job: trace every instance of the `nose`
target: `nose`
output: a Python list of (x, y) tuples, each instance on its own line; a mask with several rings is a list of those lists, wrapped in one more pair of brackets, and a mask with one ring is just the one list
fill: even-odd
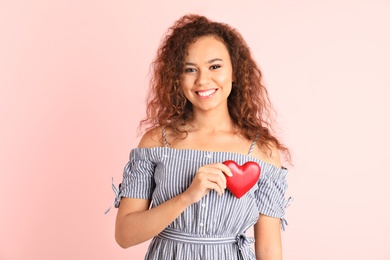
[(200, 86), (205, 85), (207, 85), (210, 81), (210, 74), (208, 70), (200, 70), (199, 69), (198, 74), (196, 81), (196, 84)]

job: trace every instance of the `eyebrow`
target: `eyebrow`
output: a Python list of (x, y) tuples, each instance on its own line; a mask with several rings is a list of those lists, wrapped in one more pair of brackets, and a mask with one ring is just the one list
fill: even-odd
[[(216, 58), (212, 59), (206, 62), (208, 64), (214, 63), (215, 61), (219, 61), (223, 62), (223, 60), (219, 58)], [(195, 63), (187, 62), (184, 64), (187, 65), (196, 66), (196, 65)]]

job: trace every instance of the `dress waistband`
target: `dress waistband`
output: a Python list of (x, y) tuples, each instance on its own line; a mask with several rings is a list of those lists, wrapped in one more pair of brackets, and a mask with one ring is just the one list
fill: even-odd
[(158, 236), (159, 237), (171, 240), (174, 240), (179, 242), (197, 244), (219, 244), (232, 243), (236, 243), (237, 241), (235, 236), (227, 237), (200, 237), (195, 235), (189, 234), (184, 233), (174, 229), (168, 228), (167, 228), (161, 232)]
[(237, 244), (241, 258), (246, 260), (247, 259), (255, 259), (252, 251), (250, 248), (250, 244), (254, 242), (254, 238), (250, 237), (248, 238), (245, 233), (241, 233), (235, 236), (225, 237), (201, 237), (191, 234), (187, 234), (171, 228), (167, 228), (161, 232), (158, 236), (160, 238), (172, 240), (184, 243), (199, 244), (207, 245), (218, 244), (226, 244), (230, 243), (233, 244)]

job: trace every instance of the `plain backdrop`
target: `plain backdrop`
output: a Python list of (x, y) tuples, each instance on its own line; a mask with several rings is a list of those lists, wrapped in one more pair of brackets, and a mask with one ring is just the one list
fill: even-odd
[(289, 225), (283, 235), (284, 259), (301, 260), (357, 259), (390, 260), (389, 160), (390, 62), (390, 4), (389, 0), (251, 1), (247, 0), (233, 1), (182, 1), (34, 0), (0, 1), (0, 259), (143, 259), (148, 243), (123, 250), (114, 241), (115, 208), (105, 216), (104, 211), (113, 203), (114, 195), (111, 186), (111, 177), (119, 184), (130, 150), (138, 144), (137, 127), (144, 114), (150, 64), (154, 58), (162, 36), (175, 20), (187, 13), (196, 13), (232, 25), (242, 33), (264, 74), (264, 80), (278, 114), (279, 136), (291, 148), (294, 166), (290, 166), (288, 195), (296, 199), (287, 211)]

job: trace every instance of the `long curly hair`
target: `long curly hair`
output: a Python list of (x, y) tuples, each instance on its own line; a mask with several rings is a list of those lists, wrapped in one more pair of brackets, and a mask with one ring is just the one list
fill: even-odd
[(185, 55), (189, 45), (193, 43), (202, 36), (213, 36), (220, 40), (227, 47), (231, 60), (235, 80), (228, 98), (228, 109), (233, 122), (240, 133), (249, 140), (253, 140), (258, 135), (258, 144), (260, 148), (275, 146), (289, 158), (290, 154), (287, 148), (272, 134), (274, 121), (272, 115), (273, 111), (267, 90), (262, 83), (262, 73), (251, 55), (250, 50), (240, 33), (229, 25), (212, 21), (205, 17), (191, 14), (183, 16), (169, 28), (157, 52), (157, 56), (151, 65), (152, 75), (150, 82), (147, 104), (146, 118), (140, 122), (140, 127), (146, 126), (146, 130), (159, 126), (167, 127), (177, 134), (187, 133), (182, 127), (193, 119), (192, 103), (188, 102), (180, 86), (180, 78), (184, 70)]

